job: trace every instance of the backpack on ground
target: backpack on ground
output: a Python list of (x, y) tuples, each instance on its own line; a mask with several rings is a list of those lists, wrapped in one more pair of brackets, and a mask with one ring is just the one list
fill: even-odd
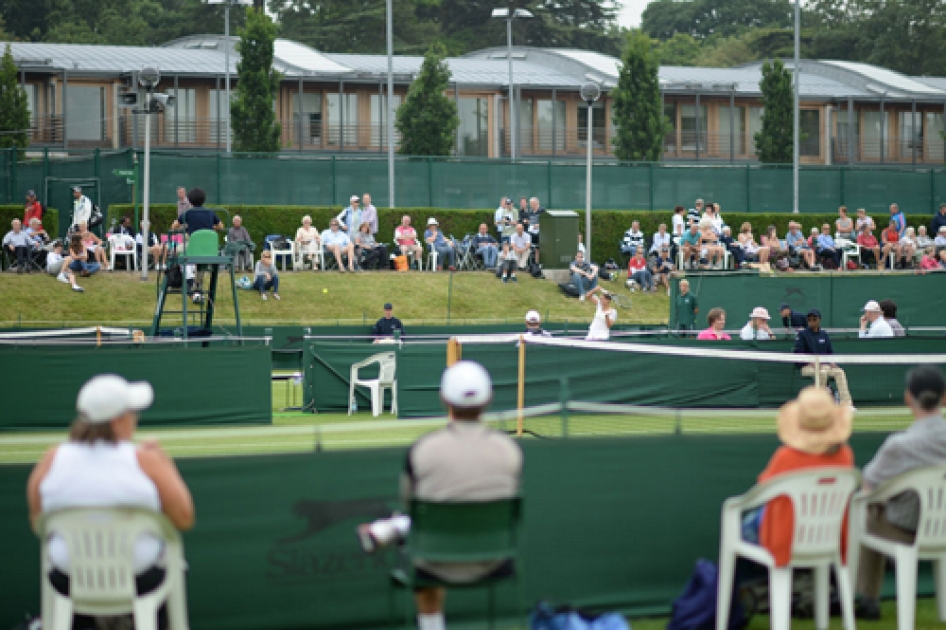
[(576, 284), (572, 282), (565, 283), (560, 283), (559, 286), (560, 290), (568, 297), (579, 297), (579, 292), (578, 288)]
[(166, 272), (168, 281), (168, 286), (172, 288), (180, 288), (183, 283), (183, 274), (180, 265), (173, 265), (168, 268)]
[(589, 611), (566, 606), (556, 608), (544, 601), (538, 603), (529, 616), (529, 630), (630, 630), (630, 626), (622, 615), (613, 612), (595, 613)]
[[(667, 625), (667, 630), (715, 630), (717, 608), (718, 570), (716, 564), (705, 559), (698, 559), (694, 571), (683, 593), (673, 604), (671, 618)], [(748, 623), (738, 596), (738, 589), (734, 589), (729, 618), (728, 630), (742, 630)]]
[(532, 263), (529, 270), (530, 274), (533, 278), (541, 279), (544, 277), (542, 267), (539, 263)]

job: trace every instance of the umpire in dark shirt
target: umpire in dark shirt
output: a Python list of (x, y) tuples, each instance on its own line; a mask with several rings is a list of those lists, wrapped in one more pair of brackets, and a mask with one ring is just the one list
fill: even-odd
[(782, 321), (785, 328), (804, 329), (807, 325), (806, 316), (799, 312), (793, 311), (788, 303), (782, 303), (779, 308), (780, 313), (782, 317)]
[(384, 316), (377, 321), (373, 328), (373, 334), (377, 337), (393, 337), (395, 334), (395, 330), (399, 330), (398, 335), (403, 335), (403, 325), (400, 320), (393, 316), (393, 305), (387, 302), (384, 306)]
[(193, 207), (185, 211), (172, 225), (172, 230), (177, 230), (184, 226), (188, 235), (196, 231), (204, 229), (222, 231), (225, 226), (214, 211), (203, 207), (206, 200), (206, 194), (201, 188), (193, 188), (188, 192), (187, 197)]
[[(807, 312), (806, 321), (807, 326), (797, 332), (793, 352), (798, 354), (821, 355), (833, 355), (833, 349), (829, 335), (820, 327), (821, 321), (821, 312), (817, 309), (812, 309)], [(820, 373), (815, 382), (825, 387), (828, 380), (833, 379), (837, 388), (841, 404), (854, 408), (849, 390), (846, 375), (842, 368), (834, 364), (819, 362)], [(815, 364), (806, 364), (802, 369), (802, 375), (815, 378)]]

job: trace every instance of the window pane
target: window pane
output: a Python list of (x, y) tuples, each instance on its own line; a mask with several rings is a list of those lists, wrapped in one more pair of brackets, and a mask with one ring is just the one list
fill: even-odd
[(176, 97), (174, 107), (167, 110), (163, 116), (165, 133), (164, 138), (165, 142), (172, 143), (176, 141), (180, 143), (193, 143), (197, 142), (196, 119), (196, 89), (180, 89), (176, 90), (172, 88), (165, 91), (168, 95)]
[[(604, 104), (599, 101), (593, 105), (593, 148), (602, 148), (605, 143), (605, 136), (606, 124)], [(587, 147), (588, 127), (588, 109), (586, 105), (579, 105), (578, 110), (578, 138), (580, 147)]]
[(538, 130), (538, 150), (544, 152), (557, 151), (562, 151), (565, 147), (565, 113), (566, 105), (564, 101), (538, 100), (536, 110)]
[(518, 126), (519, 124), (518, 140), (520, 152), (528, 153), (533, 152), (534, 107), (532, 98), (523, 98), (519, 100)]
[[(322, 96), (320, 92), (312, 93), (302, 92), (302, 127), (301, 132), (304, 145), (318, 145), (321, 139), (322, 117)], [(294, 93), (292, 97), (293, 127), (292, 136), (297, 142), (300, 131), (299, 124), (300, 108), (299, 93)]]
[(863, 119), (862, 158), (867, 159), (871, 159), (880, 160), (881, 145), (886, 139), (886, 125), (882, 125), (882, 117), (880, 111), (866, 111), (862, 113)]
[(488, 156), (488, 129), (487, 100), (476, 98), (460, 98), (457, 102), (458, 114), (460, 121), (458, 155)]
[[(371, 147), (378, 147), (382, 146), (382, 139), (384, 139), (383, 146), (387, 147), (387, 95), (372, 94), (370, 98), (370, 103)], [(401, 104), (401, 95), (394, 94), (393, 101), (395, 113)], [(400, 141), (400, 136), (395, 126), (394, 133), (396, 146)]]
[(914, 114), (911, 112), (900, 112), (898, 116), (899, 128), (899, 153), (901, 158), (911, 158), (916, 145), (917, 156), (922, 156), (923, 132), (923, 118), (920, 112)]
[(103, 128), (105, 123), (104, 118), (104, 88), (74, 85), (70, 85), (66, 92), (66, 136), (69, 140), (92, 141), (101, 141), (104, 137)]
[(811, 156), (815, 157), (820, 156), (821, 148), (821, 110), (800, 110), (799, 115), (800, 125), (799, 154), (802, 156)]
[(745, 143), (746, 139), (745, 126), (745, 106), (736, 106), (731, 113), (731, 108), (727, 105), (718, 108), (718, 122), (719, 134), (717, 146), (719, 155), (724, 157), (730, 155), (731, 152), (737, 155), (745, 154)]
[[(209, 92), (209, 110), (210, 114), (208, 122), (209, 128), (209, 137), (211, 143), (225, 143), (226, 139), (225, 124), (226, 126), (225, 114), (226, 90), (221, 90), (211, 89)], [(231, 88), (231, 103), (236, 100), (236, 91)]]
[(925, 114), (926, 128), (926, 140), (925, 147), (926, 159), (936, 160), (940, 160), (944, 159), (944, 141), (943, 137), (944, 127), (944, 117), (942, 112), (935, 113), (929, 112)]
[(664, 151), (668, 153), (676, 153), (677, 147), (677, 130), (676, 107), (676, 103), (665, 103), (664, 108), (664, 113), (669, 122), (669, 130), (665, 136), (664, 147)]
[(347, 94), (329, 93), (327, 97), (328, 119), (328, 134), (329, 144), (339, 145), (342, 120), (341, 97), (344, 96), (344, 144), (349, 145), (355, 145), (357, 141), (358, 109), (358, 94)]
[(843, 159), (847, 158), (849, 154), (849, 147), (852, 142), (856, 144), (859, 133), (859, 120), (856, 111), (853, 116), (853, 129), (849, 121), (849, 113), (847, 109), (841, 109), (837, 111), (836, 120), (836, 140), (834, 152), (836, 157)]
[(706, 150), (707, 108), (704, 104), (700, 106), (699, 117), (699, 138), (697, 138), (697, 130), (696, 105), (681, 105), (681, 141), (682, 149), (686, 151), (696, 151), (699, 143), (699, 151), (703, 152)]
[(764, 107), (749, 107), (749, 120), (748, 143), (749, 155), (756, 155), (755, 135), (761, 132), (762, 128), (762, 119), (764, 112)]

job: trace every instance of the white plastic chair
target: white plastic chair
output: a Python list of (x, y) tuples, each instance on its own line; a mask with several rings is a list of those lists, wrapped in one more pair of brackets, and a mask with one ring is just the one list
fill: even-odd
[(859, 265), (861, 262), (861, 247), (854, 241), (838, 237), (836, 237), (836, 243), (841, 251), (842, 257), (841, 264), (842, 268), (846, 270), (848, 261), (852, 259), (856, 259)]
[(110, 260), (110, 267), (114, 270), (116, 256), (122, 256), (126, 258), (126, 268), (127, 266), (127, 258), (131, 256), (132, 264), (129, 270), (138, 270), (138, 257), (136, 243), (132, 237), (122, 234), (113, 234), (108, 237)]
[[(742, 556), (767, 567), (769, 572), (771, 626), (772, 630), (789, 630), (791, 620), (792, 574), (793, 568), (814, 568), (815, 627), (821, 630), (828, 629), (829, 611), (829, 568), (834, 567), (837, 578), (845, 630), (855, 630), (853, 594), (848, 572), (841, 564), (841, 528), (844, 514), (860, 476), (853, 468), (824, 467), (780, 475), (756, 486), (743, 495), (727, 499), (723, 504), (719, 566), (719, 583), (716, 624), (717, 630), (727, 630), (737, 556)], [(780, 496), (790, 497), (794, 510), (794, 528), (791, 560), (787, 566), (777, 567), (773, 556), (764, 547), (742, 540), (741, 529), (742, 513), (759, 507)]]
[[(357, 385), (369, 388), (372, 402), (372, 413), (375, 418), (383, 412), (384, 389), (391, 389), (391, 413), (397, 416), (397, 391), (396, 368), (396, 356), (394, 352), (386, 352), (373, 355), (358, 363), (352, 365), (350, 371), (350, 382), (349, 415), (351, 415), (355, 400), (355, 389)], [(374, 363), (379, 363), (379, 375), (377, 379), (358, 379), (358, 370)]]
[(295, 255), (295, 245), (293, 241), (287, 240), (284, 247), (278, 249), (272, 248), (272, 252), (274, 260), (274, 264), (278, 265), (278, 259), (282, 258), (283, 267), (282, 271), (286, 272), (287, 259), (290, 265), (294, 265)]
[[(857, 492), (852, 501), (848, 555), (848, 566), (852, 581), (856, 579), (861, 544), (896, 559), (897, 609), (898, 630), (913, 630), (915, 614), (918, 560), (933, 560), (938, 614), (940, 621), (946, 621), (946, 466), (920, 468), (900, 475), (870, 492)], [(866, 532), (866, 517), (868, 504), (881, 503), (906, 491), (914, 492), (919, 496), (920, 514), (915, 541), (909, 544), (883, 538)]]
[[(166, 600), (170, 630), (188, 630), (183, 547), (179, 533), (164, 515), (140, 508), (76, 508), (44, 514), (37, 523), (36, 531), (41, 540), (42, 621), (44, 630), (71, 630), (74, 613), (96, 616), (133, 615), (136, 630), (156, 630), (158, 609)], [(134, 561), (135, 541), (143, 534), (151, 534), (164, 542), (163, 562), (166, 573), (164, 581), (152, 592), (139, 596), (136, 592)], [(52, 567), (48, 552), (48, 543), (53, 532), (65, 539), (68, 550), (70, 566), (70, 595), (63, 596), (53, 587), (48, 577)]]
[(439, 254), (431, 245), (430, 250), (428, 254), (428, 261), (427, 266), (430, 271), (435, 271), (437, 270)]
[(313, 271), (318, 270), (320, 266), (324, 268), (324, 258), (322, 245), (320, 240), (318, 246), (311, 254), (306, 254), (301, 247), (294, 248), (293, 267), (294, 271), (300, 271), (304, 270), (304, 256), (308, 255), (311, 256), (311, 267)]

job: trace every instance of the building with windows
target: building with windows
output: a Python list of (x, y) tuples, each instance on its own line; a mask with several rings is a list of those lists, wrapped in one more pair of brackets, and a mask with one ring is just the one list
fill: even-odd
[[(30, 105), (33, 145), (60, 149), (139, 147), (143, 142), (144, 125), (139, 116), (118, 107), (118, 94), (137, 89), (137, 71), (145, 65), (158, 65), (163, 75), (160, 90), (177, 97), (177, 103), (153, 127), (152, 146), (185, 150), (213, 150), (225, 148), (224, 46), (231, 45), (231, 85), (237, 83), (235, 38), (204, 35), (182, 38), (154, 48), (12, 42), (12, 50)], [(517, 125), (517, 155), (527, 158), (581, 158), (590, 139), (597, 157), (614, 157), (610, 140), (615, 134), (608, 91), (617, 83), (619, 59), (585, 50), (513, 48), (514, 115), (510, 121), (507, 49), (497, 46), (447, 60), (453, 81), (449, 96), (456, 100), (460, 119), (455, 154), (497, 159), (510, 155), (511, 124)], [(910, 77), (875, 66), (849, 62), (808, 60), (801, 62), (801, 159), (808, 164), (870, 163), (941, 164), (946, 158), (943, 135), (946, 106), (946, 78)], [(280, 39), (275, 44), (275, 67), (283, 76), (274, 106), (281, 125), (284, 151), (381, 154), (392, 139), (387, 137), (386, 56), (323, 53), (296, 42)], [(762, 128), (761, 62), (734, 68), (661, 67), (659, 74), (664, 107), (672, 128), (665, 140), (664, 160), (748, 162), (756, 160), (753, 136)], [(401, 103), (424, 58), (398, 55), (394, 59), (395, 104)], [(597, 81), (604, 89), (589, 131), (586, 107), (578, 95), (582, 83)]]

